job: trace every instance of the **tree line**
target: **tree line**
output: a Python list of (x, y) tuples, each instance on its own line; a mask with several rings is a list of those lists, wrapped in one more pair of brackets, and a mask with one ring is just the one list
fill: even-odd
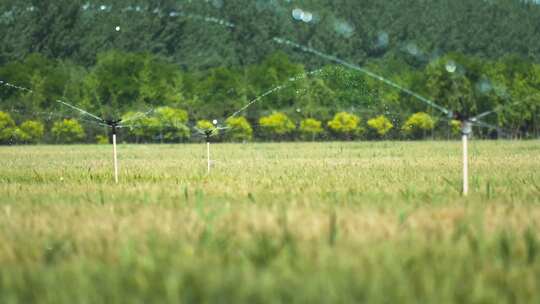
[[(405, 122), (401, 128), (391, 133), (396, 126), (387, 116), (381, 115), (371, 118), (364, 123), (360, 117), (354, 114), (345, 112), (336, 113), (332, 119), (325, 124), (314, 118), (307, 118), (295, 123), (286, 113), (278, 112), (260, 118), (256, 129), (245, 117), (232, 117), (226, 120), (223, 128), (216, 126), (213, 122), (206, 120), (199, 120), (191, 128), (188, 123), (186, 112), (178, 109), (163, 107), (157, 110), (160, 116), (148, 117), (142, 117), (125, 127), (126, 131), (121, 133), (123, 142), (140, 143), (176, 143), (195, 142), (203, 140), (238, 142), (247, 142), (255, 140), (278, 141), (300, 140), (305, 141), (340, 140), (377, 140), (394, 138), (411, 139), (425, 139), (429, 133), (434, 131), (437, 121), (427, 113), (420, 112), (414, 114)], [(105, 144), (111, 142), (106, 134), (110, 131), (105, 125), (101, 129), (86, 125), (75, 118), (64, 118), (52, 122), (47, 130), (45, 124), (38, 120), (25, 120), (18, 125), (8, 113), (0, 111), (0, 144), (23, 144), (56, 143), (68, 144), (79, 143), (94, 143)], [(456, 137), (460, 131), (459, 123), (455, 121), (448, 121), (449, 137)], [(129, 113), (126, 118), (138, 113)]]
[[(236, 130), (223, 131), (217, 140), (312, 140), (359, 139), (448, 138), (455, 135), (456, 122), (409, 94), (361, 72), (330, 64), (310, 71), (301, 63), (296, 62), (285, 53), (278, 52), (267, 57), (261, 63), (240, 67), (218, 67), (205, 70), (185, 71), (166, 58), (147, 53), (128, 53), (114, 50), (99, 54), (94, 66), (87, 68), (67, 60), (51, 59), (37, 53), (0, 67), (0, 80), (31, 90), (2, 85), (0, 91), (0, 110), (10, 117), (0, 127), (5, 134), (3, 142), (32, 142), (24, 131), (43, 129), (42, 141), (49, 142), (60, 142), (68, 136), (60, 130), (78, 129), (73, 141), (90, 142), (103, 141), (104, 130), (88, 117), (58, 102), (63, 101), (74, 105), (106, 119), (123, 119), (131, 121), (123, 131), (127, 142), (183, 142), (191, 140), (193, 127), (200, 123), (216, 120), (223, 125), (236, 125)], [(515, 55), (493, 60), (452, 53), (433, 60), (421, 70), (395, 58), (369, 62), (366, 68), (453, 111), (473, 115), (494, 109), (502, 109), (482, 119), (495, 127), (476, 130), (476, 136), (491, 137), (502, 133), (494, 126), (499, 126), (513, 137), (539, 137), (540, 66)], [(141, 115), (150, 111), (148, 116)]]
[[(398, 56), (418, 67), (423, 66), (435, 56), (452, 52), (483, 58), (496, 59), (511, 53), (538, 63), (540, 59), (540, 41), (537, 37), (540, 20), (540, 5), (534, 0), (397, 0), (390, 1), (370, 0), (249, 1), (243, 0), (183, 1), (171, 0), (104, 0), (100, 1), (71, 0), (36, 1), (32, 0), (5, 0), (0, 2), (0, 64), (14, 61), (38, 52), (49, 58), (68, 60), (88, 68), (95, 65), (98, 54), (115, 49), (125, 52), (148, 52), (168, 59), (186, 69), (203, 70), (220, 66), (244, 66), (261, 62), (264, 58), (284, 48), (272, 41), (273, 37), (282, 37), (332, 53), (353, 62), (364, 64), (373, 59)], [(311, 66), (325, 64), (320, 58), (305, 56), (292, 50), (285, 50), (293, 60)]]
[[(15, 138), (22, 138), (25, 120), (43, 124), (45, 142), (53, 142), (52, 125), (64, 119), (77, 119), (85, 131), (80, 141), (94, 142), (101, 131), (57, 102), (62, 99), (109, 120), (162, 107), (187, 114), (186, 128), (196, 126), (199, 121), (221, 120), (221, 125), (238, 110), (258, 97), (265, 95), (239, 114), (253, 129), (253, 139), (260, 140), (274, 139), (262, 128), (261, 119), (279, 113), (288, 116), (296, 130), (276, 137), (280, 139), (320, 138), (372, 138), (368, 120), (383, 116), (394, 126), (383, 136), (394, 139), (407, 137), (402, 128), (415, 113), (425, 113), (435, 121), (433, 131), (421, 131), (422, 136), (448, 138), (452, 134), (447, 117), (405, 92), (359, 72), (333, 65), (324, 57), (306, 53), (300, 48), (276, 43), (276, 38), (290, 40), (363, 67), (446, 108), (468, 115), (515, 104), (483, 119), (489, 124), (502, 127), (511, 137), (539, 137), (539, 73), (540, 40), (536, 38), (540, 22), (540, 6), (537, 1), (515, 0), (437, 0), (426, 3), (422, 0), (312, 0), (303, 2), (226, 0), (204, 1), (146, 1), (118, 0), (114, 1), (60, 0), (51, 1), (8, 0), (0, 2), (0, 80), (32, 89), (32, 93), (2, 86), (0, 92), (0, 110), (9, 114), (19, 133)], [(154, 126), (170, 124), (166, 115), (160, 114), (138, 124), (142, 126), (128, 134), (129, 141), (167, 141)], [(345, 136), (337, 135), (327, 124), (342, 112), (356, 116), (365, 132)], [(301, 135), (300, 128), (310, 126), (318, 131), (316, 122), (321, 122), (322, 136)], [(494, 128), (477, 130), (477, 136), (492, 136)], [(379, 124), (388, 126), (384, 119), (378, 119)], [(173, 136), (177, 142), (186, 136)], [(183, 119), (174, 118), (176, 124)]]

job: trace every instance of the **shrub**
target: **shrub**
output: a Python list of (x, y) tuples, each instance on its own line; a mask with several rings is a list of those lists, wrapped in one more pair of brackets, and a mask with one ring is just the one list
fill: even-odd
[(315, 119), (309, 118), (304, 120), (300, 123), (300, 131), (302, 139), (306, 140), (310, 140), (314, 141), (317, 137), (321, 135), (323, 131), (322, 124), (322, 122)]
[(97, 134), (96, 139), (97, 144), (104, 145), (109, 143), (109, 138), (107, 136), (103, 135), (98, 135)]
[(8, 143), (13, 140), (16, 131), (16, 127), (15, 123), (9, 114), (4, 112), (0, 112), (0, 144), (4, 144)]
[(44, 126), (41, 122), (37, 121), (29, 120), (21, 124), (18, 130), (17, 135), (17, 140), (26, 143), (37, 143), (42, 140), (44, 133)]
[(383, 115), (378, 116), (378, 117), (368, 120), (367, 124), (370, 130), (379, 138), (384, 138), (387, 134), (394, 126), (388, 118)]
[(253, 136), (253, 130), (246, 118), (242, 117), (231, 117), (226, 120), (226, 125), (231, 129), (227, 133), (227, 138), (232, 141), (238, 142), (247, 141), (251, 140)]
[(63, 119), (65, 120), (55, 122), (52, 127), (51, 131), (56, 141), (60, 143), (73, 143), (78, 142), (84, 139), (85, 135), (84, 129), (77, 120), (73, 119)]
[(405, 123), (402, 128), (403, 133), (408, 137), (418, 139), (425, 137), (426, 132), (431, 130), (435, 127), (435, 122), (433, 118), (428, 114), (423, 112), (419, 112), (412, 115)]
[(457, 120), (451, 120), (449, 123), (451, 130), (451, 132), (453, 136), (457, 136), (461, 135), (461, 122)]
[(153, 116), (150, 117), (140, 112), (129, 112), (123, 115), (123, 120), (127, 121), (128, 129), (135, 138), (135, 142), (144, 141), (150, 141), (157, 139), (163, 142), (177, 142), (189, 139), (191, 133), (186, 124), (188, 121), (188, 113), (184, 110), (167, 107), (160, 107), (155, 111)]
[(352, 139), (357, 136), (361, 135), (365, 130), (359, 126), (360, 122), (360, 118), (353, 114), (345, 112), (341, 112), (336, 114), (332, 120), (328, 122), (328, 126), (330, 130), (340, 138), (348, 140)]
[(295, 124), (292, 121), (286, 114), (278, 112), (265, 117), (260, 118), (259, 124), (263, 131), (264, 135), (271, 139), (281, 139), (285, 138), (288, 134), (292, 133), (296, 128)]
[(155, 110), (156, 114), (160, 119), (160, 120), (169, 124), (185, 124), (187, 123), (189, 118), (188, 114), (185, 110), (167, 107), (161, 107)]
[(122, 117), (123, 122), (124, 120), (127, 126), (126, 128), (134, 138), (135, 142), (139, 142), (139, 141), (147, 139), (147, 137), (151, 137), (149, 129), (150, 128), (149, 119), (148, 117), (144, 116), (144, 113), (138, 112), (126, 112)]
[(151, 128), (154, 132), (158, 132), (161, 141), (170, 142), (178, 142), (188, 140), (191, 134), (189, 127), (186, 125), (188, 121), (188, 114), (185, 110), (166, 107), (161, 107), (156, 110), (156, 116), (154, 119), (150, 119), (150, 124)]
[(197, 129), (201, 130), (203, 132), (213, 131), (212, 135), (215, 136), (219, 135), (219, 131), (216, 128), (213, 123), (207, 120), (199, 120), (196, 125)]

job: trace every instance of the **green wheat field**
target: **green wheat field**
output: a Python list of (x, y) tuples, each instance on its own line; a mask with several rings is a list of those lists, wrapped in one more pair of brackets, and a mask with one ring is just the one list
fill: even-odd
[(471, 195), (465, 198), (461, 196), (461, 142), (426, 142), (290, 143), (260, 144), (212, 144), (213, 167), (210, 175), (206, 173), (206, 147), (201, 144), (179, 145), (119, 145), (120, 184), (113, 183), (111, 146), (17, 146), (0, 148), (0, 303), (369, 303), (540, 303), (540, 141), (474, 141), (470, 143)]

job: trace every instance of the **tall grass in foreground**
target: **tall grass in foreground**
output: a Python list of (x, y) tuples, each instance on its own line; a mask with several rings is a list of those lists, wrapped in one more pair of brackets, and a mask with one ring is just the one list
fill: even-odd
[(110, 146), (0, 147), (0, 303), (324, 303), (347, 302), (392, 303), (523, 303), (540, 301), (540, 233), (540, 142), (474, 142), (471, 148), (472, 195), (468, 199), (459, 196), (460, 156), (459, 144), (448, 142), (396, 143), (375, 143), (214, 145), (215, 166), (210, 176), (206, 176), (204, 148), (198, 145), (124, 146), (120, 148), (121, 184), (112, 183)]

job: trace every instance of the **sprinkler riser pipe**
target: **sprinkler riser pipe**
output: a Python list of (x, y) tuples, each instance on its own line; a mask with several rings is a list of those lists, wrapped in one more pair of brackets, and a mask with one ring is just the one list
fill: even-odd
[(463, 153), (463, 196), (467, 196), (469, 191), (468, 182), (468, 137), (467, 133), (462, 135)]
[(210, 174), (211, 167), (210, 152), (210, 143), (211, 142), (207, 141), (207, 173)]
[(115, 183), (117, 183), (117, 185), (119, 181), (118, 174), (118, 165), (117, 152), (117, 148), (116, 133), (113, 132), (112, 138), (113, 142), (113, 155), (114, 169), (114, 173)]

